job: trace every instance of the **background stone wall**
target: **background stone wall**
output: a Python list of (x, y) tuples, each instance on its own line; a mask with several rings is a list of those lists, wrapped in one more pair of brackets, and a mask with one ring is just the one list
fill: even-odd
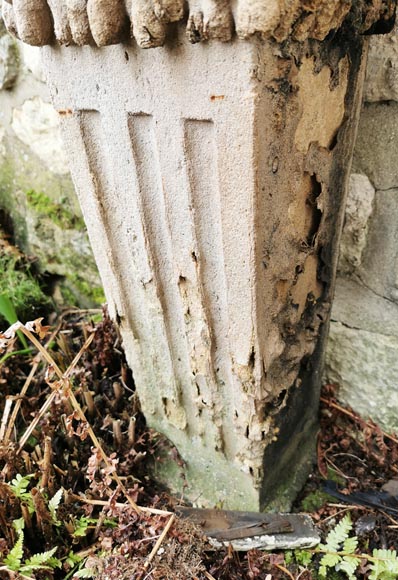
[(75, 195), (59, 130), (58, 114), (51, 104), (40, 66), (39, 49), (18, 43), (6, 32), (0, 17), (0, 227), (9, 226), (8, 216), (12, 217), (15, 240), (24, 252), (37, 259), (38, 268), (54, 286), (56, 299), (60, 302), (75, 303), (85, 306), (93, 305), (103, 300), (103, 293), (78, 203)]
[(365, 416), (369, 416), (388, 429), (398, 429), (398, 58), (398, 37), (396, 30), (388, 36), (376, 36), (371, 39), (363, 104), (354, 156), (340, 255), (338, 277), (327, 353), (326, 378), (340, 385), (340, 398)]
[[(371, 416), (385, 427), (398, 429), (398, 114), (398, 37), (394, 34), (372, 38), (368, 66), (368, 75), (352, 173), (343, 234), (338, 278), (327, 353), (325, 379), (340, 384), (340, 399), (351, 405), (365, 416)], [(12, 216), (16, 241), (25, 252), (37, 257), (40, 269), (56, 282), (58, 300), (76, 301), (83, 305), (90, 305), (103, 299), (102, 290), (69, 174), (58, 126), (58, 115), (49, 103), (49, 98), (40, 67), (38, 49), (17, 43), (5, 31), (0, 23), (0, 217), (3, 222), (8, 214)]]

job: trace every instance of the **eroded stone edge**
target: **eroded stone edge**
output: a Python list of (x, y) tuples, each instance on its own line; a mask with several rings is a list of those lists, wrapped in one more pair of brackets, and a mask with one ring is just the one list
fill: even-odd
[(165, 42), (169, 23), (186, 20), (186, 32), (191, 43), (212, 39), (228, 42), (236, 33), (239, 38), (245, 39), (257, 34), (281, 42), (289, 38), (300, 41), (308, 39), (324, 40), (331, 31), (339, 28), (350, 12), (356, 27), (364, 32), (371, 30), (376, 22), (389, 22), (393, 18), (396, 0), (337, 0), (333, 3), (328, 0), (317, 0), (309, 4), (296, 0), (190, 0), (186, 2), (180, 0), (100, 0), (2, 0), (2, 17), (9, 32), (28, 44), (39, 46), (51, 44), (104, 46), (119, 43), (133, 38), (142, 49), (162, 46)]

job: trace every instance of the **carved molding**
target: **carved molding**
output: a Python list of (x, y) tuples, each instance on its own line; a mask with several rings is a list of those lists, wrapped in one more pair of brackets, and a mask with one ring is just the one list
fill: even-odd
[(255, 34), (281, 42), (289, 37), (300, 42), (309, 39), (323, 40), (332, 30), (339, 28), (349, 13), (353, 15), (356, 28), (363, 31), (370, 29), (375, 22), (391, 20), (394, 11), (396, 0), (195, 0), (98, 0), (2, 0), (2, 16), (9, 32), (27, 44), (39, 46), (52, 44), (105, 46), (134, 39), (141, 48), (161, 47), (165, 41), (169, 23), (185, 20), (187, 36), (192, 43), (213, 39), (228, 41), (236, 34), (240, 38), (245, 39)]

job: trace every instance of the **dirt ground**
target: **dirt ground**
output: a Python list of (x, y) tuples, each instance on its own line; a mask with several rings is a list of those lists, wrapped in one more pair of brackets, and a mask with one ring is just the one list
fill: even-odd
[[(288, 552), (268, 553), (255, 550), (237, 554), (229, 546), (217, 551), (211, 547), (199, 528), (172, 515), (177, 502), (148, 478), (148, 465), (167, 444), (158, 434), (147, 428), (135, 394), (132, 376), (126, 364), (119, 337), (106, 312), (71, 310), (48, 319), (49, 328), (43, 328), (39, 322), (31, 331), (47, 348), (29, 354), (9, 356), (0, 362), (0, 418), (0, 578), (32, 578), (53, 580), (82, 577), (148, 580), (172, 579), (294, 579), (309, 580), (318, 578), (320, 555)], [(326, 385), (321, 399), (317, 462), (293, 509), (310, 514), (324, 539), (346, 513), (350, 512), (360, 553), (370, 553), (374, 549), (393, 549), (398, 543), (398, 503), (395, 517), (393, 498), (390, 511), (361, 505), (344, 495), (365, 492), (365, 504), (387, 482), (397, 477), (398, 439), (338, 403), (336, 386)], [(334, 498), (322, 491), (326, 480), (334, 481), (344, 497)], [(18, 348), (18, 338), (5, 337), (3, 346), (6, 353)], [(364, 562), (355, 573), (356, 578), (370, 577)], [(347, 578), (345, 574), (332, 572), (327, 578)], [(170, 447), (170, 452), (178, 462), (178, 453)]]

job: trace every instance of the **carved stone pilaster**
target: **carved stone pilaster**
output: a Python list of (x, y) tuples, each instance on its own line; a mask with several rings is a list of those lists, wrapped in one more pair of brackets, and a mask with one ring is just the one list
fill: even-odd
[[(186, 488), (178, 465), (169, 460), (156, 466), (158, 476), (204, 505), (220, 502), (228, 508), (258, 509), (278, 498), (284, 507), (303, 481), (314, 446), (323, 347), (332, 296), (347, 177), (350, 164), (364, 69), (362, 62), (363, 40), (357, 33), (378, 18), (391, 18), (392, 3), (332, 2), (260, 2), (250, 1), (189, 2), (189, 15), (184, 14), (183, 4), (175, 1), (133, 2), (129, 11), (123, 2), (66, 1), (45, 3), (59, 43), (102, 45), (129, 38), (131, 31), (140, 47), (164, 44), (167, 24), (185, 17), (190, 42), (213, 37), (226, 41), (190, 46), (182, 26), (172, 27), (164, 48), (146, 52), (131, 43), (105, 47), (50, 46), (42, 50), (53, 101), (60, 114), (72, 172), (113, 317), (118, 321), (147, 423), (166, 435), (177, 447), (185, 463)], [(7, 20), (22, 37), (21, 11), (36, 4), (14, 0)], [(37, 37), (39, 45), (55, 41), (45, 27)], [(112, 18), (105, 15), (112, 3)]]

